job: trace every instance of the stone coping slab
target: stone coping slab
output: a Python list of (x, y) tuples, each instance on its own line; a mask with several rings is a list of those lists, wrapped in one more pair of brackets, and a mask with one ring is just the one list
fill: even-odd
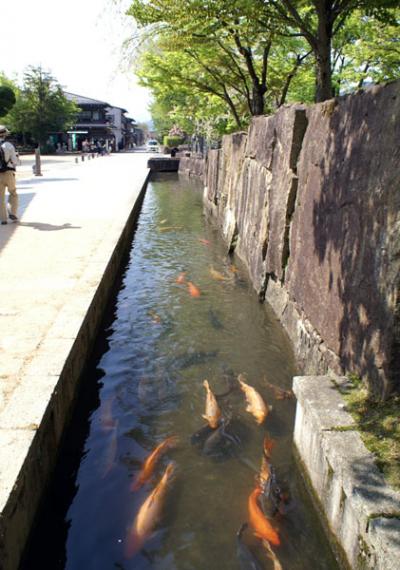
[(351, 416), (346, 410), (345, 403), (338, 389), (339, 384), (349, 382), (346, 378), (333, 378), (329, 376), (304, 376), (294, 378), (293, 388), (297, 401), (294, 441), (328, 527), (338, 544), (342, 547), (350, 567), (359, 570), (398, 570), (400, 557), (400, 493), (390, 487), (377, 467), (373, 456), (366, 448)]

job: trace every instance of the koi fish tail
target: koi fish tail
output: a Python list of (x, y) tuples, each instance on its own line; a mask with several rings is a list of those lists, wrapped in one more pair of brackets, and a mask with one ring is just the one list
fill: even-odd
[(283, 570), (281, 565), (276, 555), (273, 551), (268, 541), (265, 540), (261, 540), (263, 545), (267, 551), (267, 555), (269, 559), (273, 562), (273, 570)]
[(130, 532), (127, 538), (124, 551), (124, 555), (127, 560), (135, 556), (141, 549), (144, 543), (143, 537), (139, 536), (134, 532)]

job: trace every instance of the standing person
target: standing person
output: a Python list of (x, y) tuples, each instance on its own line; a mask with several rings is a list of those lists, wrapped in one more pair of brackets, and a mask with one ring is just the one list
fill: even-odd
[(8, 216), (13, 222), (17, 222), (18, 197), (16, 187), (16, 167), (18, 163), (16, 152), (14, 146), (10, 142), (4, 141), (9, 132), (5, 126), (0, 125), (0, 214), (1, 224), (3, 225), (7, 224), (7, 208), (5, 202), (5, 191), (7, 187), (9, 195), (8, 201), (10, 206), (10, 212)]

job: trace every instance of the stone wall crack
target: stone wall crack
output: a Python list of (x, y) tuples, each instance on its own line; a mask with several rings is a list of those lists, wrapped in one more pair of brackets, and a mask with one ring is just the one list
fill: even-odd
[(289, 191), (286, 209), (286, 219), (283, 244), (281, 265), (282, 269), (282, 273), (281, 284), (285, 282), (286, 271), (290, 255), (290, 232), (292, 219), (295, 211), (297, 195), (298, 185), (297, 166), (304, 138), (308, 125), (308, 121), (305, 109), (297, 109), (295, 112), (295, 118), (293, 128), (292, 144), (290, 152), (289, 162), (289, 166), (293, 174)]

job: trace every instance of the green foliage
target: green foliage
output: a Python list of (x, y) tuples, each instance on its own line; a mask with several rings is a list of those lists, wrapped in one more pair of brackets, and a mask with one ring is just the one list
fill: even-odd
[(16, 98), (14, 90), (10, 87), (6, 85), (0, 85), (0, 118), (6, 115), (16, 102)]
[(60, 86), (54, 77), (40, 67), (30, 67), (25, 72), (22, 87), (17, 95), (17, 101), (7, 116), (7, 121), (13, 131), (30, 134), (36, 142), (43, 146), (51, 132), (63, 131), (72, 126), (79, 110), (75, 103), (68, 101), (65, 97)]
[(386, 25), (398, 25), (399, 21), (395, 12), (398, 6), (398, 0), (350, 0), (343, 2), (327, 2), (320, 0), (275, 0), (271, 2), (262, 2), (263, 6), (271, 15), (271, 19), (281, 22), (286, 34), (294, 33), (303, 36), (312, 50), (315, 61), (316, 79), (316, 88), (315, 95), (316, 101), (323, 101), (330, 98), (334, 95), (334, 86), (332, 80), (332, 72), (336, 62), (332, 62), (332, 44), (343, 29), (347, 27), (349, 19), (357, 10), (361, 17), (372, 18)]
[(179, 53), (174, 52), (160, 53), (153, 44), (150, 49), (144, 52), (139, 60), (137, 73), (141, 84), (151, 89), (153, 93), (154, 100), (150, 107), (155, 129), (162, 137), (169, 134), (170, 130), (177, 124), (186, 133), (190, 135), (195, 132), (203, 135), (210, 139), (217, 138), (224, 133), (238, 128), (225, 103), (219, 96), (202, 88), (200, 76), (200, 71), (185, 54), (181, 58)]
[(136, 63), (141, 83), (152, 91), (154, 99), (151, 109), (155, 126), (161, 135), (166, 135), (173, 124), (177, 124), (188, 133), (202, 134), (210, 140), (233, 130), (246, 128), (252, 115), (272, 113), (285, 102), (312, 102), (316, 96), (319, 100), (356, 89), (367, 83), (399, 77), (399, 44), (398, 37), (399, 11), (394, 0), (353, 0), (343, 3), (323, 3), (319, 0), (275, 0), (271, 2), (256, 0), (184, 0), (133, 0), (128, 13), (135, 18), (140, 30), (140, 44)]
[[(212, 102), (212, 115), (204, 109), (201, 121), (212, 122), (212, 130), (219, 130), (223, 122), (229, 130), (233, 121), (237, 128), (245, 128), (251, 116), (271, 111), (285, 101), (290, 83), (308, 54), (304, 38), (289, 37), (284, 40), (277, 32), (276, 26), (272, 29), (259, 17), (260, 5), (255, 1), (234, 0), (230, 2), (218, 1), (206, 3), (195, 0), (171, 3), (166, 0), (153, 0), (149, 2), (134, 0), (129, 12), (145, 30), (142, 36), (143, 46), (138, 64), (140, 77), (153, 92), (158, 101), (160, 97), (160, 83), (163, 91), (173, 91), (176, 98), (179, 90), (185, 97), (192, 95)], [(214, 117), (216, 105), (218, 108), (218, 117)]]
[(184, 142), (184, 138), (179, 136), (174, 136), (168, 135), (163, 137), (163, 144), (168, 147), (171, 148), (176, 147), (183, 143)]
[[(372, 83), (382, 83), (400, 78), (400, 51), (399, 28), (395, 23), (391, 24), (372, 17), (365, 16), (357, 10), (348, 20), (346, 25), (337, 36), (334, 46), (334, 81), (336, 94), (348, 93)], [(391, 12), (396, 21), (400, 23), (400, 9)]]

